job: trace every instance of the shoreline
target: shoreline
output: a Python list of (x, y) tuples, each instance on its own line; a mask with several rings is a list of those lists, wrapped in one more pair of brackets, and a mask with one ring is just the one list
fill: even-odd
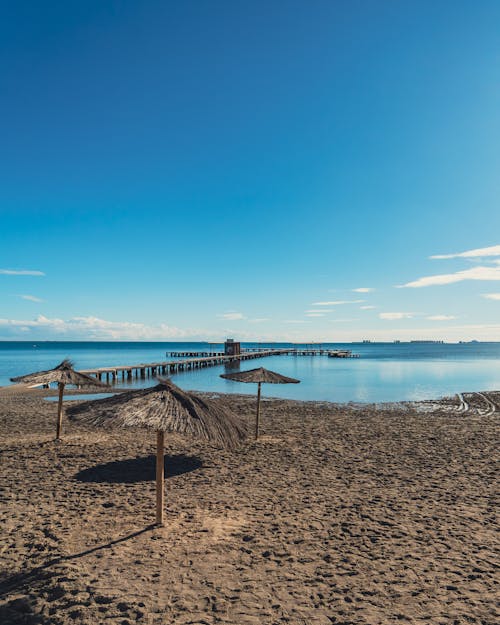
[[(381, 402), (362, 402), (358, 401), (338, 402), (333, 402), (326, 400), (308, 400), (280, 398), (269, 395), (262, 397), (261, 402), (281, 402), (285, 404), (309, 404), (317, 406), (330, 406), (350, 410), (354, 409), (391, 410), (413, 411), (420, 412), (444, 411), (450, 413), (463, 414), (471, 410), (477, 410), (480, 415), (500, 413), (500, 390), (492, 391), (463, 391), (454, 395), (422, 400), (404, 400)], [(57, 396), (57, 389), (51, 388), (47, 389), (20, 384), (0, 386), (0, 400), (4, 397), (22, 396), (24, 395), (43, 398), (47, 396)], [(225, 400), (228, 404), (241, 400), (251, 400), (255, 397), (255, 393), (224, 393), (216, 391), (201, 391), (193, 390), (192, 392), (203, 397), (215, 397)], [(67, 389), (66, 393), (71, 396), (76, 395), (122, 393), (134, 390), (139, 390), (140, 387), (115, 386), (107, 390), (103, 390), (98, 387), (82, 389)], [(63, 401), (78, 401), (78, 399), (65, 400)]]
[[(400, 404), (362, 406), (265, 398), (261, 415), (262, 441), (246, 443), (234, 453), (170, 433), (166, 437), (166, 528), (154, 528), (154, 433), (141, 430), (98, 430), (63, 421), (63, 442), (54, 442), (55, 405), (42, 400), (46, 388), (1, 396), (0, 419), (3, 548), (0, 552), (0, 620), (13, 625), (176, 624), (241, 625), (329, 625), (337, 623), (368, 625), (468, 623), (494, 625), (496, 531), (499, 527), (493, 510), (496, 487), (495, 463), (498, 459), (498, 414), (481, 415), (479, 400), (467, 413), (437, 401), (421, 412), (417, 406)], [(240, 415), (254, 422), (255, 396), (223, 396)], [(500, 392), (491, 397), (500, 403)]]

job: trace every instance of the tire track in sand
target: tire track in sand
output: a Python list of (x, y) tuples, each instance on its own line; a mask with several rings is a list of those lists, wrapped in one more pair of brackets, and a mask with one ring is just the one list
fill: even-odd
[(475, 394), (480, 397), (485, 401), (487, 405), (487, 409), (478, 409), (478, 413), (482, 416), (489, 416), (493, 415), (496, 411), (497, 407), (495, 403), (485, 394), (479, 392)]
[(468, 412), (470, 407), (469, 408), (469, 404), (465, 401), (464, 396), (462, 393), (457, 393), (457, 396), (459, 400), (460, 404), (458, 408), (459, 413), (460, 412)]

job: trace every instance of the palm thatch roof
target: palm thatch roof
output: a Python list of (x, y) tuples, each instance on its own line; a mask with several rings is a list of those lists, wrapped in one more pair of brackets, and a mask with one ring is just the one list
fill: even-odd
[(84, 424), (109, 428), (116, 427), (142, 427), (158, 431), (169, 431), (205, 439), (229, 447), (234, 447), (247, 436), (246, 424), (242, 420), (219, 401), (211, 399), (207, 400), (184, 391), (167, 379), (162, 379), (158, 385), (149, 388), (130, 391), (105, 399), (87, 402), (67, 408), (67, 412), (70, 417)]
[(299, 380), (284, 376), (276, 372), (271, 371), (261, 367), (250, 370), (239, 372), (223, 374), (220, 377), (240, 382), (253, 383), (271, 383), (275, 384), (298, 383), (301, 381)]
[(47, 371), (42, 371), (12, 378), (11, 381), (17, 383), (23, 383), (35, 386), (57, 382), (64, 385), (89, 386), (104, 387), (108, 388), (108, 385), (104, 384), (92, 376), (81, 373), (77, 371), (73, 368), (73, 364), (70, 360), (66, 359), (55, 368)]

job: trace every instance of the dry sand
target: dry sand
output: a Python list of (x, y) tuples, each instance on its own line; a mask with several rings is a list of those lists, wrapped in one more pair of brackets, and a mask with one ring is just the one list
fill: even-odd
[[(0, 621), (2, 625), (26, 623), (55, 624), (251, 624), (334, 625), (404, 623), (493, 625), (495, 618), (495, 554), (497, 522), (495, 515), (495, 461), (498, 457), (497, 422), (500, 393), (486, 395), (496, 412), (478, 395), (435, 403), (365, 406), (273, 401), (263, 402), (262, 440), (233, 453), (173, 435), (166, 435), (167, 527), (153, 529), (155, 434), (142, 431), (101, 432), (66, 424), (62, 443), (53, 441), (57, 405), (42, 400), (47, 391), (8, 391), (0, 392), (1, 482)], [(237, 397), (236, 409), (253, 420), (254, 399)]]

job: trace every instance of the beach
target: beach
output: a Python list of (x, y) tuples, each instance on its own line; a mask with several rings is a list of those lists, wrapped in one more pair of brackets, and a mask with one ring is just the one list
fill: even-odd
[[(154, 433), (141, 430), (98, 430), (64, 422), (62, 443), (53, 441), (57, 406), (42, 398), (57, 391), (0, 389), (2, 551), (0, 555), (0, 621), (6, 624), (81, 625), (177, 624), (310, 625), (373, 625), (394, 623), (494, 625), (495, 617), (497, 522), (495, 515), (495, 468), (498, 462), (498, 416), (500, 392), (418, 403), (371, 404), (341, 404), (268, 399), (262, 402), (261, 439), (232, 452), (174, 434), (166, 434), (166, 526), (154, 529)], [(255, 397), (221, 395), (221, 399), (253, 424)]]

